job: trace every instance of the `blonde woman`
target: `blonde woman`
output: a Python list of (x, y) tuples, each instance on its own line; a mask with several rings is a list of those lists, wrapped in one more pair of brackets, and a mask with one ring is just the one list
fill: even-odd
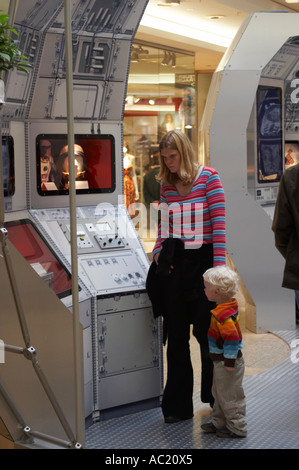
[[(161, 182), (161, 222), (159, 226), (157, 239), (153, 251), (153, 262), (149, 274), (148, 290), (151, 300), (158, 303), (164, 318), (164, 326), (167, 336), (167, 380), (163, 396), (162, 407), (165, 422), (172, 423), (193, 417), (193, 371), (189, 348), (190, 332), (190, 325), (193, 325), (193, 334), (200, 344), (202, 365), (201, 400), (212, 405), (214, 400), (211, 391), (212, 384), (213, 366), (208, 354), (207, 333), (210, 321), (210, 311), (214, 304), (208, 301), (205, 295), (202, 274), (213, 265), (225, 264), (225, 206), (224, 193), (217, 170), (206, 166), (199, 166), (192, 144), (186, 135), (178, 130), (172, 130), (163, 137), (160, 143), (160, 171), (157, 177)], [(155, 272), (164, 272), (163, 276), (155, 276)], [(162, 271), (162, 266), (168, 261), (168, 267)]]

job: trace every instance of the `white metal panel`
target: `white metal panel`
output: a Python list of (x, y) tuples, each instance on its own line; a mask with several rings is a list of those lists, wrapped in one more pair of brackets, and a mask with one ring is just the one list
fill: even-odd
[(229, 189), (246, 188), (247, 176), (247, 128), (254, 99), (255, 93), (259, 78), (255, 71), (227, 71), (225, 70), (222, 75), (221, 88), (219, 91), (210, 129), (210, 164), (215, 167), (220, 174), (225, 189)]
[[(19, 253), (13, 245), (8, 242), (9, 250), (14, 267), (16, 282), (30, 337), (30, 344), (36, 351), (36, 357), (45, 376), (52, 390), (72, 429), (74, 429), (74, 418), (75, 414), (74, 401), (74, 374), (72, 324), (72, 315), (30, 265)], [(33, 431), (37, 431), (64, 439), (66, 436), (46, 394), (32, 366), (31, 361), (26, 359), (23, 355), (6, 352), (5, 364), (1, 364), (0, 381), (19, 411), (24, 421)], [(8, 345), (26, 348), (10, 284), (1, 249), (0, 264), (1, 296), (2, 311), (0, 321), (1, 339)], [(20, 423), (16, 422), (9, 408), (0, 396), (1, 415), (14, 439), (18, 439), (22, 433)]]
[(288, 38), (298, 34), (298, 13), (259, 12), (251, 15), (244, 22), (220, 64), (218, 70), (226, 68), (230, 70), (256, 70), (260, 72), (267, 63), (273, 57)]
[(269, 216), (252, 196), (248, 194), (247, 179), (247, 129), (262, 70), (290, 36), (298, 36), (298, 14), (280, 13), (256, 13), (245, 21), (219, 67), (211, 86), (207, 103), (212, 103), (213, 109), (205, 114), (201, 128), (206, 140), (209, 133), (209, 142), (204, 142), (202, 149), (210, 151), (205, 156), (212, 166), (218, 170), (226, 193), (227, 217), (227, 245), (228, 251), (248, 290), (256, 306), (256, 332), (277, 329), (295, 329), (295, 301), (293, 292), (280, 287), (283, 273), (283, 260), (276, 250)]

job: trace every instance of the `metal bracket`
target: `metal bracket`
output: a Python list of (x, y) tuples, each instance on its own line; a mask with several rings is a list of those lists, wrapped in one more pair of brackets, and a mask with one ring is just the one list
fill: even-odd
[[(70, 442), (61, 440), (36, 431), (32, 431), (29, 426), (23, 426), (23, 430), (25, 434), (41, 439), (71, 448), (82, 448), (82, 445), (76, 441), (72, 431), (48, 382), (36, 357), (37, 353), (36, 349), (32, 346), (26, 348), (5, 344), (5, 351), (18, 354), (22, 354), (27, 360), (30, 360), (39, 380), (66, 434), (70, 441)], [(16, 408), (11, 406), (12, 409)]]
[(62, 447), (76, 449), (83, 449), (82, 445), (80, 443), (76, 442), (71, 443), (52, 436), (46, 435), (46, 434), (31, 430), (30, 426), (25, 426), (23, 429), (24, 434), (29, 437), (31, 438), (33, 437), (38, 439), (47, 441), (60, 446)]
[(2, 227), (0, 230), (0, 242), (2, 243), (6, 242), (6, 241), (8, 238), (8, 232), (6, 228)]
[(27, 359), (32, 361), (34, 356), (36, 356), (36, 352), (35, 348), (34, 348), (31, 346), (27, 348), (24, 348), (23, 353), (24, 357)]

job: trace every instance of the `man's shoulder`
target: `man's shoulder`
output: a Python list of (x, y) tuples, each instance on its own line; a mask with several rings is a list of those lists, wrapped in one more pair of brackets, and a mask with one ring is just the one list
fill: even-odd
[(281, 180), (283, 180), (285, 184), (289, 184), (293, 182), (297, 187), (297, 183), (299, 176), (299, 163), (297, 164), (292, 166), (286, 169), (285, 170), (282, 176)]
[(284, 173), (286, 175), (293, 173), (298, 173), (299, 171), (299, 163), (296, 164), (291, 166), (286, 169)]

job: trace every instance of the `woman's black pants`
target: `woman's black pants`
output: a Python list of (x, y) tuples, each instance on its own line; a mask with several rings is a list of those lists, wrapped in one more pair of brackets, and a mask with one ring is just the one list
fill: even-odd
[(178, 259), (175, 259), (174, 268), (170, 276), (162, 280), (165, 303), (167, 310), (164, 320), (167, 331), (167, 380), (163, 396), (162, 405), (163, 415), (184, 418), (189, 418), (193, 416), (193, 371), (191, 359), (189, 342), (190, 338), (190, 325), (193, 324), (193, 333), (200, 345), (201, 359), (201, 401), (212, 406), (214, 400), (211, 392), (213, 376), (213, 364), (209, 356), (207, 332), (210, 324), (211, 310), (215, 307), (214, 303), (208, 301), (205, 295), (202, 274), (209, 268), (213, 266), (213, 246), (209, 244), (197, 249), (185, 249)]

